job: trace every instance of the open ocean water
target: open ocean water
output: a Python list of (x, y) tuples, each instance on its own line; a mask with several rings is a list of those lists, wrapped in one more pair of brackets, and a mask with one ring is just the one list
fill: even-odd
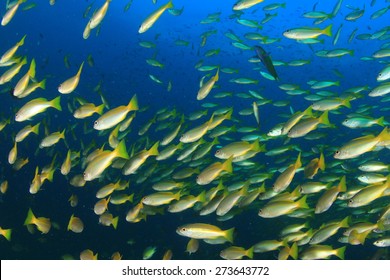
[[(90, 249), (100, 259), (110, 259), (115, 251), (124, 259), (143, 259), (149, 252), (152, 259), (161, 259), (169, 249), (173, 259), (221, 259), (220, 255), (259, 259), (283, 259), (283, 252), (302, 259), (311, 251), (327, 251), (329, 258), (338, 259), (333, 250), (345, 247), (345, 259), (389, 259), (390, 189), (390, 132), (386, 129), (390, 121), (390, 36), (390, 1), (308, 0), (278, 2), (265, 0), (245, 9), (234, 9), (235, 0), (174, 0), (172, 9), (163, 0), (115, 0), (111, 1), (58, 0), (52, 5), (46, 0), (8, 3), (2, 0), (0, 6), (3, 16), (19, 5), (10, 22), (0, 28), (0, 54), (4, 55), (27, 35), (14, 54), (2, 62), (1, 75), (16, 65), (21, 65), (20, 73), (0, 85), (0, 123), (5, 125), (0, 132), (0, 228), (12, 230), (8, 240), (0, 235), (0, 259), (79, 259), (82, 251)], [(86, 103), (104, 104), (103, 116), (118, 106), (127, 105), (136, 93), (139, 109), (126, 111), (124, 117), (103, 131), (94, 130), (94, 123), (100, 116), (96, 114), (77, 120), (72, 114)], [(104, 145), (105, 157), (110, 156), (120, 141), (126, 146), (128, 158), (114, 157), (94, 179), (86, 182), (84, 186), (74, 186), (74, 177), (81, 179), (89, 166), (86, 158)], [(117, 186), (101, 200), (110, 197), (106, 211), (118, 219), (117, 228), (102, 225), (94, 208), (99, 199), (95, 194), (104, 186), (116, 182), (129, 183), (127, 188)], [(59, 96), (62, 111), (51, 108), (20, 121), (14, 119), (27, 102), (40, 98), (51, 100)], [(313, 125), (298, 137), (280, 131), (284, 124), (299, 114), (299, 123), (312, 121)], [(17, 144), (16, 163), (10, 164), (16, 135), (26, 126), (39, 124), (38, 135), (33, 133)], [(29, 87), (45, 80), (45, 89), (39, 88), (24, 98), (14, 96), (22, 77), (27, 77)], [(79, 81), (68, 95), (60, 93), (57, 88), (76, 73), (84, 61)], [(85, 28), (101, 11), (102, 5), (109, 5), (106, 14), (87, 39), (82, 38)], [(201, 215), (215, 195), (225, 201), (226, 213), (212, 211), (207, 215)], [(168, 147), (177, 149), (170, 158), (159, 160), (147, 151), (158, 141), (159, 155)], [(47, 148), (39, 148), (46, 135), (64, 130), (64, 138)], [(29, 209), (39, 218), (48, 218), (49, 231), (42, 234), (36, 220), (25, 222)], [(165, 8), (147, 32), (139, 33), (140, 25), (161, 7)], [(300, 185), (315, 181), (327, 188), (303, 195)], [(60, 171), (69, 150), (72, 150), (72, 168), (66, 176)], [(136, 158), (142, 163), (129, 175), (123, 175), (123, 166)], [(219, 142), (197, 160), (194, 154), (217, 137)], [(191, 236), (197, 239), (199, 247), (192, 255), (185, 251)], [(132, 199), (116, 205), (111, 203), (115, 195), (133, 195)], [(177, 158), (197, 141), (201, 145), (185, 159)], [(255, 51), (255, 46), (261, 47), (277, 73), (276, 81), (270, 64)], [(352, 208), (348, 201), (361, 191), (362, 204)], [(339, 186), (345, 175), (346, 189), (339, 188), (332, 200), (328, 190)], [(71, 224), (82, 232), (68, 230), (72, 214), (84, 224)], [(348, 158), (337, 158), (336, 152), (345, 149), (356, 154)], [(46, 165), (53, 174), (52, 182), (39, 180), (47, 175), (42, 170)], [(280, 242), (274, 249), (266, 250), (258, 242)], [(184, 133), (196, 134), (192, 142), (180, 144)], [(170, 207), (179, 201), (188, 205), (174, 214)], [(276, 217), (260, 217), (258, 211), (270, 208)], [(162, 182), (175, 188), (158, 191), (151, 187)], [(222, 159), (215, 157), (216, 151), (225, 147), (229, 155)], [(345, 125), (345, 119), (358, 119), (358, 127), (352, 128)], [(176, 172), (191, 168), (185, 178), (174, 179)], [(164, 138), (178, 129), (170, 144), (162, 145)], [(115, 135), (115, 128), (127, 122), (132, 117), (131, 124)], [(315, 210), (326, 197), (327, 208), (320, 213)], [(284, 188), (273, 193), (277, 180), (283, 180)], [(306, 226), (295, 227), (285, 235), (280, 235), (283, 230), (294, 224)], [(35, 75), (28, 71), (33, 58), (36, 64)], [(209, 94), (201, 100), (196, 100), (200, 89)], [(255, 199), (247, 205), (239, 204), (251, 195)], [(325, 237), (317, 243), (313, 239), (319, 231)], [(28, 158), (28, 163), (17, 170), (15, 165)], [(372, 91), (382, 85), (383, 91), (375, 97)], [(79, 202), (73, 208), (69, 201), (72, 195)], [(230, 241), (225, 231), (232, 228), (234, 232)], [(321, 152), (326, 166), (318, 166)], [(212, 164), (219, 174), (207, 172)], [(364, 165), (379, 169), (362, 171)], [(300, 114), (311, 105), (312, 113)], [(201, 184), (198, 178), (206, 178), (210, 183)], [(178, 234), (177, 229), (184, 226), (185, 234)], [(355, 145), (347, 145), (358, 138), (362, 141)], [(39, 187), (31, 187), (34, 177)], [(221, 122), (210, 128), (218, 117)], [(128, 211), (136, 212), (130, 220)], [(352, 228), (352, 235), (343, 233)], [(201, 126), (201, 132), (191, 130)], [(304, 175), (313, 171), (312, 178)], [(377, 78), (381, 72), (386, 79)], [(294, 31), (297, 38), (289, 38)], [(334, 230), (320, 230), (332, 226)]]

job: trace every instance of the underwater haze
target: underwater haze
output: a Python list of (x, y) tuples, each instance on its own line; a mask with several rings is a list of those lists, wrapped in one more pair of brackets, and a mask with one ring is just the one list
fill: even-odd
[(286, 1), (254, 0), (34, 0), (2, 1), (0, 5), (2, 18), (0, 52), (0, 259), (187, 259), (191, 260), (242, 259), (389, 259), (390, 231), (390, 1), (314, 0)]

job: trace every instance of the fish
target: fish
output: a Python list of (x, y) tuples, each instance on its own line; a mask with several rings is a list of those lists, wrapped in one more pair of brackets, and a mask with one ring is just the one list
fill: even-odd
[(23, 106), (18, 111), (15, 115), (15, 121), (19, 122), (23, 122), (24, 121), (29, 120), (33, 117), (45, 111), (50, 107), (54, 108), (59, 111), (63, 111), (60, 102), (60, 96), (57, 97), (50, 101), (44, 98), (37, 98), (32, 100), (28, 102)]
[(264, 218), (272, 218), (292, 213), (293, 211), (301, 208), (308, 209), (309, 209), (309, 207), (306, 202), (307, 196), (303, 196), (301, 199), (296, 202), (290, 201), (279, 201), (271, 202), (267, 204), (261, 209), (259, 210), (258, 215)]
[(79, 83), (81, 72), (83, 68), (84, 62), (85, 61), (83, 61), (80, 66), (78, 71), (75, 76), (72, 77), (68, 79), (62, 83), (58, 86), (58, 91), (62, 94), (68, 94), (74, 91), (78, 85)]
[(321, 35), (325, 35), (331, 37), (332, 35), (332, 29), (333, 25), (331, 24), (324, 29), (323, 29), (311, 27), (307, 27), (297, 28), (286, 30), (283, 34), (286, 38), (300, 40), (307, 39), (311, 39), (319, 37)]
[(7, 10), (2, 19), (1, 24), (2, 26), (6, 26), (12, 19), (16, 13), (20, 5), (26, 2), (28, 0), (17, 0), (17, 2), (11, 7)]
[(349, 199), (348, 203), (348, 207), (359, 207), (364, 206), (369, 204), (376, 199), (377, 199), (385, 195), (385, 191), (390, 188), (390, 177), (389, 175), (385, 183), (379, 184), (374, 184), (362, 189), (362, 190), (358, 191), (353, 197)]
[(295, 163), (287, 167), (278, 177), (274, 183), (272, 188), (274, 192), (279, 193), (285, 190), (289, 186), (293, 179), (298, 168), (302, 167), (301, 160), (301, 153), (299, 153)]
[(101, 176), (105, 169), (106, 169), (111, 165), (115, 158), (120, 158), (129, 159), (129, 156), (127, 152), (124, 139), (118, 145), (113, 151), (103, 151), (97, 155), (94, 159), (89, 162), (83, 174), (84, 180), (87, 181), (91, 181)]
[(250, 8), (257, 4), (258, 4), (264, 1), (265, 0), (241, 0), (234, 4), (233, 9), (234, 10), (242, 10)]
[(346, 176), (344, 175), (340, 180), (339, 184), (327, 190), (318, 200), (315, 209), (315, 214), (319, 214), (324, 212), (328, 210), (332, 205), (337, 198), (338, 194), (341, 192), (346, 192), (347, 188), (346, 183)]
[(345, 254), (346, 246), (341, 247), (337, 249), (333, 249), (331, 246), (325, 245), (312, 245), (306, 249), (300, 254), (300, 258), (304, 260), (326, 259), (330, 258), (333, 255), (337, 256), (340, 260), (345, 258)]
[(214, 86), (215, 84), (219, 79), (219, 66), (216, 73), (210, 80), (207, 81), (207, 82), (202, 85), (198, 92), (197, 96), (197, 100), (202, 100), (207, 97), (210, 92)]
[(234, 260), (241, 259), (245, 256), (246, 256), (250, 259), (253, 259), (253, 254), (254, 248), (253, 246), (246, 250), (242, 247), (234, 246), (232, 246), (225, 249), (220, 252), (220, 257), (227, 260)]
[(172, 0), (170, 0), (168, 3), (162, 6), (146, 18), (142, 23), (138, 31), (138, 33), (144, 33), (152, 27), (155, 23), (167, 9), (172, 9), (173, 7)]
[(43, 234), (47, 234), (50, 230), (52, 225), (50, 219), (45, 217), (36, 217), (32, 211), (33, 210), (29, 209), (28, 212), (27, 216), (24, 222), (24, 225), (35, 225), (39, 231)]
[(302, 121), (295, 125), (289, 130), (288, 135), (289, 138), (295, 138), (302, 137), (306, 135), (310, 132), (316, 129), (319, 124), (322, 124), (327, 126), (331, 126), (331, 123), (329, 122), (328, 115), (328, 111), (325, 111), (320, 117), (316, 118), (309, 118)]
[(271, 58), (269, 54), (260, 46), (254, 46), (254, 48), (258, 57), (264, 65), (269, 73), (271, 74), (274, 79), (278, 81), (279, 79), (278, 75), (276, 71)]
[(213, 239), (222, 238), (232, 243), (233, 243), (233, 237), (235, 228), (231, 228), (227, 230), (222, 230), (216, 226), (210, 224), (198, 223), (188, 224), (178, 227), (176, 231), (179, 235), (195, 239)]
[(129, 112), (139, 110), (137, 97), (135, 94), (130, 101), (127, 106), (123, 106), (123, 105), (112, 109), (106, 112), (97, 119), (94, 123), (94, 129), (99, 130), (105, 130), (111, 128), (115, 126), (124, 120)]
[(349, 159), (358, 157), (363, 154), (373, 150), (376, 146), (382, 142), (390, 140), (390, 130), (386, 127), (376, 136), (370, 135), (356, 138), (345, 144), (339, 149), (334, 153), (334, 158), (339, 159)]
[(196, 183), (200, 185), (206, 185), (210, 183), (214, 180), (219, 176), (221, 172), (225, 171), (229, 173), (233, 173), (232, 160), (233, 162), (233, 157), (231, 156), (224, 162), (223, 163), (219, 162), (214, 163), (205, 168), (197, 177), (196, 179)]
[(159, 154), (158, 150), (159, 142), (157, 142), (148, 150), (144, 150), (140, 152), (129, 158), (125, 165), (124, 165), (122, 170), (122, 174), (125, 175), (135, 174), (141, 165), (146, 161), (148, 157), (153, 156), (158, 156)]
[(104, 4), (95, 12), (88, 23), (89, 28), (92, 29), (96, 28), (101, 23), (105, 16), (107, 12), (111, 0), (106, 0)]
[(84, 228), (84, 224), (81, 219), (72, 215), (68, 223), (67, 230), (75, 233), (79, 233), (83, 232)]
[(35, 78), (36, 63), (34, 58), (33, 60), (32, 58), (29, 69), (25, 75), (21, 78), (15, 86), (13, 91), (13, 95), (17, 97), (23, 93), (27, 87), (30, 80), (31, 79)]

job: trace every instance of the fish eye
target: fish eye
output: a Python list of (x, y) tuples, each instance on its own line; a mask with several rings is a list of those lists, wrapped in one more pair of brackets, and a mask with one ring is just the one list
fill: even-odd
[(98, 125), (99, 123), (100, 122), (96, 121), (95, 120), (94, 125)]
[(181, 231), (185, 232), (186, 230), (186, 228), (182, 228)]
[(349, 203), (353, 203), (353, 200), (351, 199), (350, 198)]
[(381, 77), (382, 75), (380, 72), (378, 76)]
[(259, 213), (262, 213), (264, 211), (261, 209), (260, 208)]
[(216, 154), (220, 154), (220, 152), (222, 151), (218, 150), (217, 149)]
[(336, 154), (340, 154), (340, 151), (338, 150), (334, 153)]

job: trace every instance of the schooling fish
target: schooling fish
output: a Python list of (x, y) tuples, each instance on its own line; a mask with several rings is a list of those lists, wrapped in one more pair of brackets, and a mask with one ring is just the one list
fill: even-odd
[(258, 57), (264, 65), (269, 73), (276, 79), (274, 80), (279, 80), (279, 78), (275, 69), (271, 58), (269, 54), (260, 46), (254, 46), (254, 48)]

